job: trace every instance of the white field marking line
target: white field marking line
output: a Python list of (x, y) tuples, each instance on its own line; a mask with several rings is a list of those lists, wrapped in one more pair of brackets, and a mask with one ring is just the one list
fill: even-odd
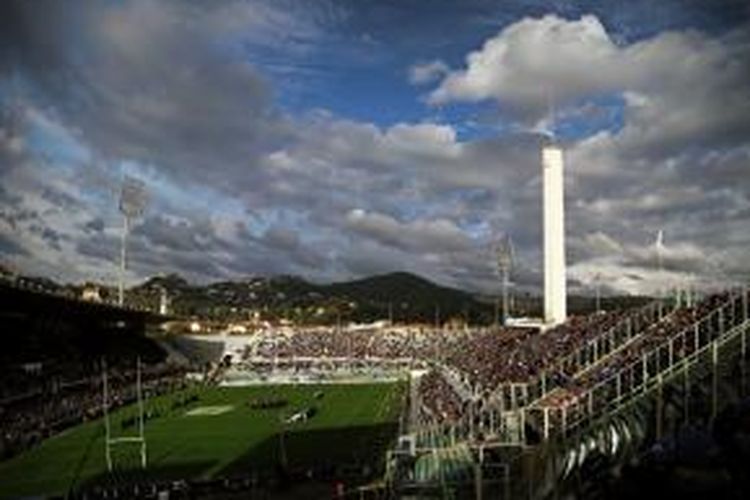
[(187, 416), (214, 416), (223, 414), (233, 410), (235, 406), (231, 405), (220, 405), (218, 406), (203, 406), (192, 409), (188, 411), (183, 415)]

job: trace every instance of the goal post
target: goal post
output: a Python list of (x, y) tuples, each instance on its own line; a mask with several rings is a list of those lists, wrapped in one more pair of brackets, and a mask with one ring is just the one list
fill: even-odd
[(141, 466), (144, 470), (147, 465), (147, 444), (144, 431), (144, 411), (141, 372), (141, 362), (139, 356), (136, 362), (136, 387), (138, 414), (138, 430), (137, 435), (112, 437), (112, 426), (110, 418), (110, 399), (107, 366), (106, 359), (102, 358), (102, 408), (105, 431), (105, 458), (108, 472), (112, 472), (113, 468), (112, 451), (113, 447), (120, 445), (127, 445), (136, 444), (140, 445), (140, 458)]

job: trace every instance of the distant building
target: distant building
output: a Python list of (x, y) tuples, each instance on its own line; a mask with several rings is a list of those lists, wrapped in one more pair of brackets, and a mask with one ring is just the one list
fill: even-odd
[(86, 284), (83, 288), (81, 294), (82, 300), (92, 302), (102, 302), (101, 289), (98, 285), (92, 284)]
[(238, 323), (230, 323), (227, 327), (226, 331), (231, 334), (238, 334), (242, 335), (247, 333), (248, 329), (244, 324)]
[(469, 325), (465, 318), (456, 316), (450, 319), (444, 323), (444, 327), (450, 330), (458, 330), (467, 329)]
[(159, 310), (159, 314), (164, 315), (169, 315), (169, 309), (170, 301), (165, 288), (161, 288), (160, 299)]
[(16, 279), (17, 273), (15, 272), (9, 267), (1, 263), (0, 264), (0, 279), (9, 280), (7, 281), (12, 281)]

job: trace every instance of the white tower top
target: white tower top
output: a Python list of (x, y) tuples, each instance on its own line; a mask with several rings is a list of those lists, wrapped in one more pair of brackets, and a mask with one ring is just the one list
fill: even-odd
[(566, 305), (566, 276), (564, 230), (564, 168), (563, 151), (558, 145), (550, 141), (542, 147), (543, 199), (544, 277), (544, 320), (547, 325), (553, 326), (564, 322), (567, 316)]

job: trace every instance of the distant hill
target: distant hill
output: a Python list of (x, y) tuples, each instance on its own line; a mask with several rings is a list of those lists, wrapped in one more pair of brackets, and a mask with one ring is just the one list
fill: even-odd
[[(162, 291), (166, 291), (171, 313), (177, 316), (194, 316), (219, 319), (246, 319), (259, 314), (264, 319), (287, 319), (302, 323), (321, 324), (332, 324), (340, 320), (344, 322), (368, 322), (390, 319), (397, 323), (418, 322), (429, 324), (451, 320), (467, 321), (472, 324), (491, 324), (495, 317), (495, 298), (478, 296), (458, 289), (438, 285), (422, 277), (405, 272), (395, 272), (349, 281), (326, 284), (312, 283), (295, 276), (252, 277), (234, 281), (223, 281), (202, 285), (192, 284), (178, 274), (156, 275), (127, 291), (126, 303), (156, 311), (159, 307)], [(532, 316), (541, 314), (542, 302), (540, 298), (526, 295), (514, 297), (514, 310), (518, 314)], [(602, 300), (602, 306), (607, 309), (641, 304), (649, 299), (639, 297), (609, 297)], [(589, 312), (594, 306), (593, 298), (571, 296), (568, 301), (570, 313)], [(45, 278), (20, 278), (44, 283), (45, 288), (52, 289), (62, 286)], [(100, 285), (103, 297), (114, 298), (117, 292), (113, 287)], [(79, 296), (83, 287), (79, 285), (66, 285), (72, 295)]]
[(394, 272), (351, 281), (335, 283), (323, 286), (331, 293), (348, 295), (352, 297), (367, 298), (383, 302), (409, 300), (415, 301), (425, 295), (436, 294), (443, 298), (448, 298), (456, 300), (467, 300), (471, 295), (459, 290), (440, 286), (424, 278), (405, 272)]
[(431, 323), (438, 319), (442, 321), (452, 318), (459, 318), (474, 322), (486, 322), (492, 313), (492, 307), (480, 302), (471, 294), (457, 289), (441, 286), (421, 277), (405, 272), (395, 272), (347, 282), (336, 283), (322, 287), (325, 294), (334, 297), (340, 297), (357, 304), (358, 316), (363, 320), (373, 320), (392, 316), (395, 321), (407, 320)]
[(174, 314), (222, 318), (230, 317), (245, 318), (256, 312), (268, 318), (284, 318), (313, 323), (331, 323), (339, 320), (364, 322), (391, 318), (396, 322), (409, 321), (434, 322), (437, 314), (441, 321), (451, 318), (464, 318), (473, 322), (486, 320), (492, 308), (478, 301), (469, 293), (437, 285), (423, 278), (404, 272), (396, 272), (352, 281), (327, 284), (316, 284), (294, 276), (257, 277), (236, 281), (221, 281), (202, 286), (191, 285), (178, 275), (154, 277), (128, 291), (128, 302), (156, 308), (162, 288), (167, 291)]

